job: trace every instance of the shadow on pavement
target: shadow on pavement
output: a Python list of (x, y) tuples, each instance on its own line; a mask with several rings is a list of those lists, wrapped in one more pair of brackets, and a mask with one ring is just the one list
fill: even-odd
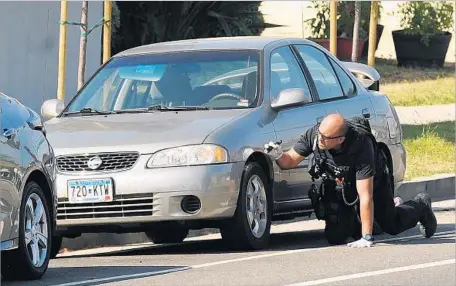
[[(271, 235), (269, 247), (260, 251), (241, 251), (231, 250), (223, 242), (220, 238), (196, 240), (197, 241), (188, 241), (181, 244), (168, 244), (147, 246), (139, 248), (105, 253), (85, 255), (75, 255), (74, 258), (95, 257), (124, 256), (172, 255), (181, 254), (181, 255), (200, 254), (218, 254), (268, 252), (301, 249), (321, 248), (330, 246), (325, 239), (323, 230), (308, 230), (291, 232), (275, 233)], [(389, 244), (420, 244), (435, 244), (448, 242), (448, 239), (443, 242), (439, 238), (425, 239), (424, 238), (401, 241), (396, 241), (386, 242)], [(420, 235), (419, 228), (416, 227), (396, 236), (385, 234), (376, 237), (377, 240), (400, 238), (401, 236)], [(453, 231), (454, 235), (455, 228), (455, 224), (438, 224), (437, 232)], [(353, 241), (350, 237), (347, 242)]]
[[(185, 266), (100, 266), (70, 267), (49, 267), (45, 275), (40, 280), (32, 281), (6, 281), (2, 280), (1, 284), (6, 286), (19, 285), (31, 285), (35, 286), (42, 285), (54, 285), (70, 283), (79, 283), (76, 285), (97, 285), (127, 280), (133, 278), (138, 278), (156, 276), (174, 272), (183, 271), (189, 269)], [(82, 283), (87, 280), (95, 280), (88, 283)], [(117, 278), (114, 280), (108, 280), (113, 277)], [(126, 277), (121, 276), (126, 275)]]
[[(227, 247), (220, 238), (192, 241), (188, 241), (181, 244), (167, 244), (147, 246), (130, 250), (125, 250), (106, 253), (70, 256), (75, 258), (116, 256), (159, 255), (182, 254), (219, 254), (242, 253), (250, 253), (261, 252), (259, 251), (252, 251), (232, 250)], [(262, 252), (290, 250), (308, 248), (319, 248), (329, 246), (324, 237), (323, 230), (305, 230), (307, 231), (302, 231), (279, 233), (275, 233), (271, 235), (270, 243), (268, 248), (260, 251)]]

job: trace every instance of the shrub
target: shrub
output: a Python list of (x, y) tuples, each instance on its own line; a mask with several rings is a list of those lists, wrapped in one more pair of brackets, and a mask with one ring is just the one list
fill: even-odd
[(429, 2), (413, 1), (400, 4), (398, 14), (399, 12), (401, 26), (404, 28), (404, 33), (411, 35), (422, 35), (421, 40), (425, 45), (429, 45), (430, 38), (434, 35), (440, 35), (453, 28), (453, 18), (454, 8), (452, 4), (444, 1)]

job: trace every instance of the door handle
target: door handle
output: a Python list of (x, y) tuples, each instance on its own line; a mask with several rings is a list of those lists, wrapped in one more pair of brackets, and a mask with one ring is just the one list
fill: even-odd
[(10, 139), (11, 139), (11, 138), (15, 133), (16, 135), (17, 130), (13, 128), (9, 129), (5, 129), (4, 128), (3, 133), (2, 135), (7, 138)]
[(363, 117), (365, 117), (367, 119), (371, 118), (371, 116), (370, 109), (366, 108), (367, 109), (363, 109), (362, 112)]

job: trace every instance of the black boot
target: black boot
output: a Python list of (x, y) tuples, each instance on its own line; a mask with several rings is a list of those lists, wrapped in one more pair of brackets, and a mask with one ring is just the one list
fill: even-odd
[(424, 193), (419, 193), (413, 200), (423, 205), (422, 211), (422, 215), (420, 219), (420, 229), (421, 233), (424, 237), (429, 238), (433, 236), (435, 234), (437, 226), (437, 221), (435, 216), (432, 210), (431, 203), (431, 199), (428, 194)]

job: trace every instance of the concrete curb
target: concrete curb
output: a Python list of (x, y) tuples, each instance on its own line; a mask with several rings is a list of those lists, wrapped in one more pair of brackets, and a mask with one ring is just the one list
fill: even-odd
[(413, 199), (417, 194), (422, 192), (426, 193), (430, 195), (433, 202), (455, 198), (455, 174), (441, 174), (441, 175), (419, 178), (414, 180), (408, 181), (403, 183), (396, 192), (395, 196), (399, 196), (405, 201)]
[[(420, 192), (425, 192), (429, 194), (434, 202), (455, 198), (455, 174), (445, 174), (408, 181), (403, 183), (396, 192), (396, 196), (402, 197), (404, 201), (412, 199)], [(76, 250), (109, 246), (119, 246), (129, 244), (133, 244), (149, 242), (149, 240), (144, 233), (139, 233), (117, 234), (105, 233), (95, 234), (90, 233), (84, 234), (77, 238), (71, 239), (63, 238), (62, 248), (67, 248), (70, 250)], [(191, 230), (188, 237), (195, 237), (219, 232), (219, 229), (205, 229), (201, 230)]]

